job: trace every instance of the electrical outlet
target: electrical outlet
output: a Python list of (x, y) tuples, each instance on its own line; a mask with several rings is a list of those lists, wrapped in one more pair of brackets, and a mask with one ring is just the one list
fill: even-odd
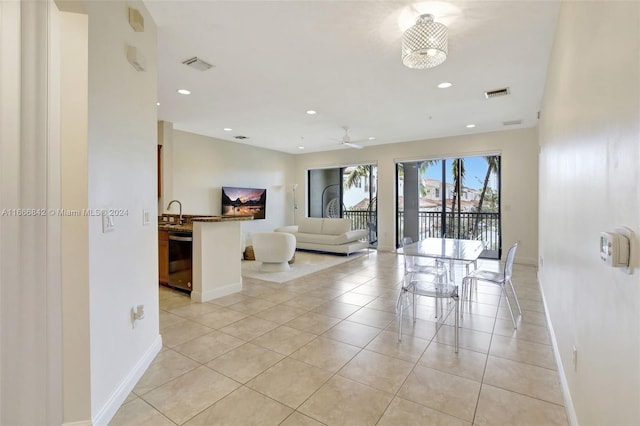
[(578, 351), (576, 346), (574, 345), (573, 344), (572, 353), (572, 358), (574, 369), (574, 371), (577, 371), (578, 365)]

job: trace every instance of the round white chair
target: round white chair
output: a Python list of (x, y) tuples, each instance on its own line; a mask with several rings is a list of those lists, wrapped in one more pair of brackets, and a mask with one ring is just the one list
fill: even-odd
[(272, 272), (285, 271), (290, 269), (288, 262), (294, 255), (296, 247), (296, 239), (294, 235), (281, 232), (255, 232), (251, 237), (256, 261), (262, 261), (261, 270), (265, 272)]

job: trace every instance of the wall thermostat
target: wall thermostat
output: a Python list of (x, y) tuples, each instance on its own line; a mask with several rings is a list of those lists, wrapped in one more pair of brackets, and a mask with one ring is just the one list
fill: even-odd
[(600, 257), (606, 264), (612, 267), (629, 267), (629, 255), (630, 243), (628, 238), (624, 234), (613, 232), (600, 232)]

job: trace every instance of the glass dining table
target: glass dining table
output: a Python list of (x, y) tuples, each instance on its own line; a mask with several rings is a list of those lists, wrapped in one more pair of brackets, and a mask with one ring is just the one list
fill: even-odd
[(448, 261), (450, 264), (451, 281), (455, 283), (454, 262), (461, 262), (466, 264), (468, 273), (468, 265), (477, 261), (484, 248), (483, 242), (478, 240), (453, 239), (449, 238), (427, 238), (417, 242), (409, 244), (397, 250), (397, 253), (412, 256), (424, 257), (437, 259), (441, 261)]

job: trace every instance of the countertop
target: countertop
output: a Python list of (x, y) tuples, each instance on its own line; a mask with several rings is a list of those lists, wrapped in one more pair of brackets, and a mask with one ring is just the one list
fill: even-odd
[[(236, 221), (242, 221), (253, 220), (253, 216), (207, 216), (183, 215), (183, 224), (176, 224), (180, 215), (165, 214), (158, 219), (158, 230), (168, 231), (193, 232), (193, 222), (213, 222)], [(164, 218), (173, 219), (172, 221), (168, 220), (163, 220)]]

